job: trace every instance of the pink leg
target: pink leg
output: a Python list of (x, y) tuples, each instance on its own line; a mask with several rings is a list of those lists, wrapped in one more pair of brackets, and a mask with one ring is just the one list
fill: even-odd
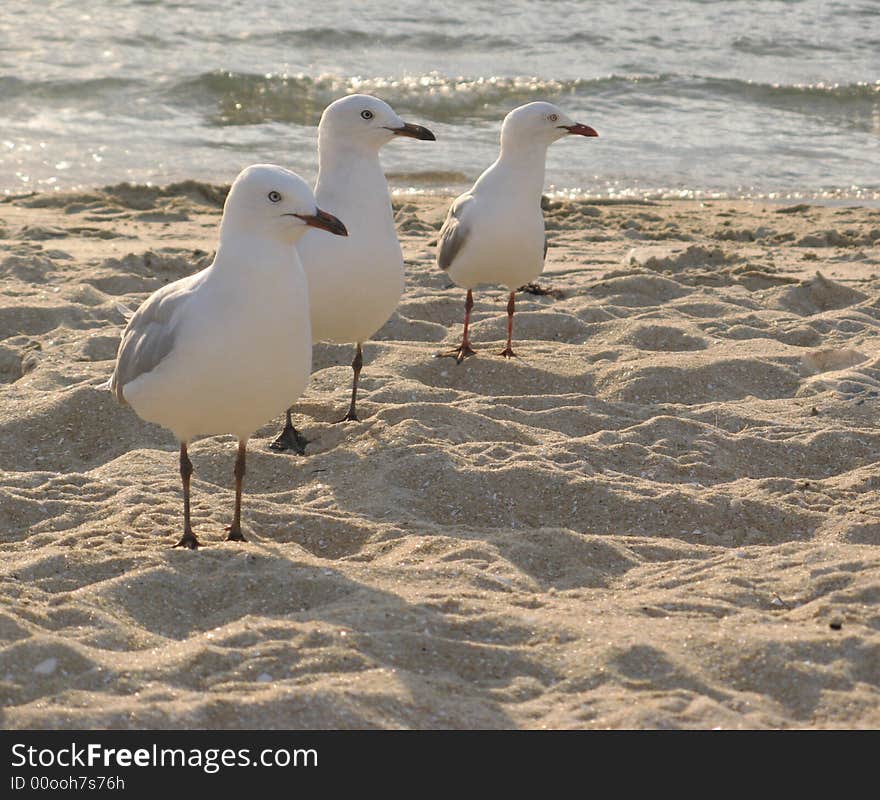
[(466, 299), (463, 337), (460, 347), (453, 350), (437, 354), (437, 357), (451, 357), (456, 359), (456, 362), (460, 364), (464, 359), (470, 356), (475, 355), (476, 351), (471, 348), (468, 334), (470, 317), (471, 311), (473, 307), (473, 299), (472, 290), (468, 289)]

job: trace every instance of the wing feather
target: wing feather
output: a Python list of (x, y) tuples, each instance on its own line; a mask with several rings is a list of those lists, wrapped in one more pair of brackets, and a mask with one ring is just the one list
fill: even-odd
[(184, 306), (190, 297), (195, 275), (162, 287), (150, 296), (131, 317), (124, 331), (118, 352), (116, 365), (108, 386), (121, 404), (126, 404), (123, 392), (125, 385), (156, 368), (172, 351), (178, 336)]
[(473, 200), (472, 195), (462, 195), (454, 201), (439, 234), (437, 260), (439, 267), (444, 270), (448, 270), (466, 242), (469, 234), (469, 226), (467, 222), (467, 211)]

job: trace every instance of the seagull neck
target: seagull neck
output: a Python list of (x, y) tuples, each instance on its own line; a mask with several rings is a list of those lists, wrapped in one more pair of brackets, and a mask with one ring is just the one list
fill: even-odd
[[(337, 143), (329, 144), (325, 142), (319, 145), (319, 167), (315, 190), (315, 194), (319, 205), (332, 213), (342, 213), (350, 207), (380, 208), (376, 201), (383, 194), (388, 197), (387, 183), (377, 150), (353, 144), (341, 146)], [(388, 202), (388, 213), (390, 213), (390, 196)]]
[(322, 173), (328, 173), (336, 171), (360, 171), (367, 170), (381, 173), (381, 166), (378, 151), (372, 144), (354, 139), (342, 141), (337, 137), (320, 136), (318, 144), (319, 179)]
[(505, 182), (515, 178), (518, 187), (524, 188), (527, 193), (540, 195), (543, 191), (545, 175), (546, 146), (534, 143), (518, 144), (504, 142), (497, 160), (485, 177), (491, 174), (493, 179)]
[(245, 231), (231, 227), (225, 228), (221, 224), (221, 233), (213, 265), (213, 272), (224, 275), (230, 272), (240, 278), (242, 265), (247, 265), (248, 270), (273, 270), (289, 268), (295, 249), (295, 240), (288, 243), (281, 242), (263, 232)]

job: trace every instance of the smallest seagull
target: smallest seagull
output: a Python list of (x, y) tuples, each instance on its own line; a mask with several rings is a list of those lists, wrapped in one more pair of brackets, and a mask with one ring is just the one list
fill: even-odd
[(307, 279), (294, 246), (309, 227), (346, 237), (347, 230), (340, 220), (318, 208), (311, 188), (295, 173), (273, 165), (254, 165), (241, 172), (230, 188), (220, 224), (219, 243), (213, 263), (201, 271), (162, 287), (146, 299), (130, 320), (122, 336), (115, 369), (108, 385), (120, 403), (130, 405), (141, 418), (170, 429), (180, 444), (180, 472), (183, 486), (184, 516), (183, 534), (176, 546), (194, 549), (201, 545), (192, 529), (190, 514), (190, 481), (193, 469), (187, 451), (188, 444), (197, 435), (234, 434), (238, 440), (238, 455), (235, 465), (235, 509), (227, 540), (244, 541), (241, 526), (241, 500), (247, 441), (258, 428), (286, 409), (306, 388), (311, 368), (311, 335)]
[(576, 122), (555, 105), (545, 102), (534, 102), (516, 108), (505, 117), (501, 131), (501, 147), (499, 157), (478, 179), (471, 189), (454, 200), (439, 235), (437, 261), (459, 287), (467, 289), (463, 337), (460, 347), (448, 352), (438, 353), (438, 357), (453, 357), (459, 363), (476, 352), (471, 347), (468, 331), (473, 300), (473, 289), (482, 284), (500, 284), (506, 286), (509, 293), (507, 346), (500, 354), (507, 358), (513, 357), (512, 340), (516, 289), (534, 280), (542, 272), (547, 249), (541, 205), (547, 148), (554, 142), (568, 135), (595, 137), (599, 134), (590, 126)]

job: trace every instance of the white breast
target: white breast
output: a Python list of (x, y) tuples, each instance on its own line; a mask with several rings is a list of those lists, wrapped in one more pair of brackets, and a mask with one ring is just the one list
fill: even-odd
[(404, 266), (401, 249), (393, 226), (379, 230), (368, 228), (351, 214), (333, 210), (334, 214), (344, 221), (349, 231), (349, 237), (327, 237), (318, 231), (306, 233), (299, 246), (308, 280), (314, 340), (347, 343), (363, 342), (369, 339), (381, 328), (396, 309), (404, 289)]
[(171, 429), (180, 441), (190, 441), (194, 436), (231, 433), (244, 440), (292, 404), (306, 387), (311, 369), (311, 342), (307, 285), (301, 267), (281, 269), (268, 280), (253, 281), (246, 285), (211, 276), (189, 302), (172, 352), (154, 369), (124, 386), (125, 399), (141, 417)]
[(535, 279), (543, 271), (544, 223), (540, 207), (535, 203), (487, 201), (487, 198), (477, 197), (473, 207), (468, 209), (465, 242), (449, 269), (450, 276), (457, 285), (471, 289), (481, 284), (494, 284), (506, 286), (510, 292)]
[(344, 161), (328, 170), (323, 166), (316, 190), (317, 205), (341, 219), (348, 229), (348, 237), (325, 236), (319, 231), (308, 231), (299, 242), (298, 248), (308, 280), (314, 341), (332, 341), (340, 343), (354, 343), (367, 341), (382, 327), (396, 309), (404, 289), (404, 262), (394, 223), (386, 180), (377, 157)]

